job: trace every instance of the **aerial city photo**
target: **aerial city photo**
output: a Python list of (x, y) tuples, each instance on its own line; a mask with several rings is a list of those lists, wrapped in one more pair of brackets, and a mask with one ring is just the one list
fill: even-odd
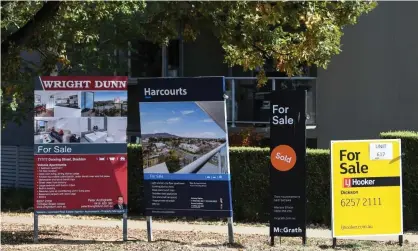
[(93, 92), (81, 92), (81, 113), (83, 117), (101, 117), (105, 116), (112, 117), (127, 117), (127, 92), (123, 91), (97, 91)]
[(180, 174), (188, 173), (211, 174), (219, 174), (228, 172), (227, 159), (227, 149), (225, 125), (225, 116), (223, 111), (224, 101), (210, 101), (208, 102), (174, 102), (152, 103), (145, 102), (140, 103), (141, 123), (141, 133), (144, 161), (143, 163), (144, 173), (175, 173)]

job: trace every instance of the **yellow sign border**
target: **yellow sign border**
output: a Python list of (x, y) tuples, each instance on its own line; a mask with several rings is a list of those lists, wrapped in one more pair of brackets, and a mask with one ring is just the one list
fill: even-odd
[[(332, 238), (355, 238), (367, 236), (395, 236), (404, 235), (403, 216), (403, 197), (402, 162), (402, 150), (401, 139), (371, 139), (367, 140), (330, 140), (330, 178), (331, 186), (330, 184), (331, 192), (331, 232)], [(399, 157), (394, 158), (400, 158), (399, 164), (400, 176), (400, 195), (401, 229), (401, 233), (385, 234), (378, 234), (372, 235), (368, 234), (362, 235), (335, 235), (334, 228), (335, 230), (334, 221), (335, 216), (334, 213), (334, 184), (333, 180), (334, 174), (332, 163), (333, 165), (333, 143), (342, 143), (344, 142), (348, 143), (363, 142), (376, 143), (393, 142), (397, 142), (399, 145)]]

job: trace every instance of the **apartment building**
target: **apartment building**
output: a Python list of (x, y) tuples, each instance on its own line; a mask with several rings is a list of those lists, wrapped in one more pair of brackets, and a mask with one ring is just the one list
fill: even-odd
[[(327, 148), (330, 140), (349, 139), (376, 138), (381, 131), (396, 130), (418, 130), (418, 114), (415, 110), (418, 106), (418, 30), (415, 26), (418, 22), (418, 2), (379, 2), (378, 7), (370, 13), (360, 18), (358, 24), (345, 28), (342, 40), (342, 52), (332, 58), (328, 69), (307, 69), (306, 75), (290, 79), (272, 70), (267, 73), (270, 78), (267, 85), (260, 89), (256, 88), (255, 77), (257, 72), (243, 72), (240, 67), (230, 68), (223, 62), (223, 52), (216, 38), (206, 31), (193, 43), (184, 43), (181, 39), (172, 41), (168, 47), (162, 48), (152, 44), (139, 41), (131, 43), (138, 50), (138, 54), (131, 55), (131, 68), (126, 70), (130, 76), (130, 83), (128, 93), (128, 141), (136, 142), (140, 134), (139, 111), (136, 86), (137, 78), (166, 76), (170, 77), (183, 76), (187, 77), (202, 76), (226, 76), (227, 92), (230, 98), (227, 100), (229, 132), (234, 132), (242, 128), (253, 128), (268, 135), (268, 113), (269, 101), (265, 96), (280, 85), (289, 84), (300, 86), (307, 89), (307, 128), (308, 146), (314, 148)], [(20, 126), (11, 124), (2, 130), (2, 146), (33, 146), (34, 120), (30, 119)], [(45, 106), (38, 109), (40, 113), (48, 113), (48, 99)], [(82, 101), (76, 101), (64, 103), (71, 108)]]

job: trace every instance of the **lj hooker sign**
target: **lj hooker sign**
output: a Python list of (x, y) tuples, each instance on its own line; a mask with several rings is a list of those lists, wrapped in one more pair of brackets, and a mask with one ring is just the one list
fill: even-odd
[(402, 188), (401, 155), (401, 141), (397, 139), (395, 140), (371, 140), (349, 141), (331, 141), (331, 167), (333, 238), (344, 237), (380, 235), (403, 235), (402, 214)]

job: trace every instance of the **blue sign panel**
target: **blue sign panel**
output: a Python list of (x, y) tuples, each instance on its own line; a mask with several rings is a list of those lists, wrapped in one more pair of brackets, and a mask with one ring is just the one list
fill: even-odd
[(140, 96), (140, 104), (141, 141), (143, 154), (144, 188), (146, 203), (145, 215), (150, 216), (193, 216), (232, 217), (232, 207), (226, 113), (226, 104), (224, 98), (224, 77), (208, 77), (207, 78), (145, 79), (138, 80)]

